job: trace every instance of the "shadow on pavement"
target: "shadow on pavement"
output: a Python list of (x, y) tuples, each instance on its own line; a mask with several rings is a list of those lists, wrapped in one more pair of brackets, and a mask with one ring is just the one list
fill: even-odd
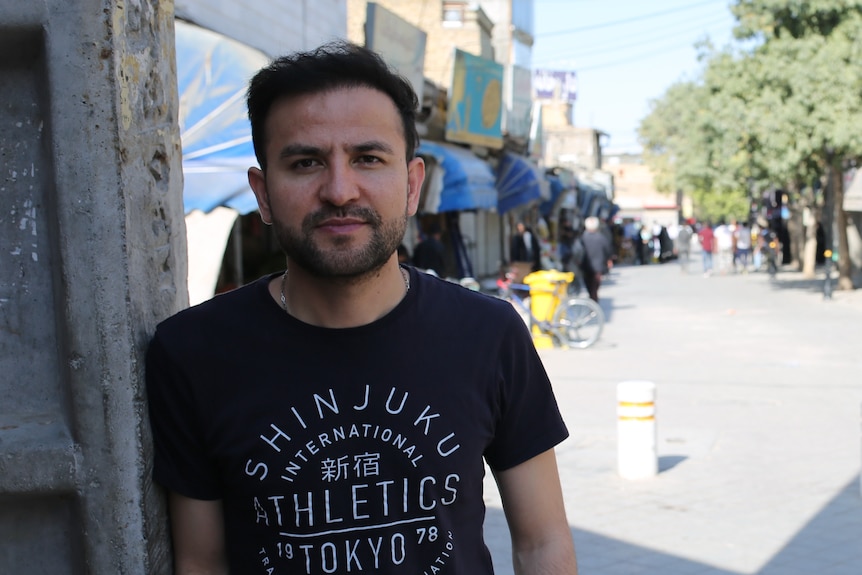
[[(741, 575), (731, 571), (719, 569), (703, 563), (672, 555), (581, 529), (573, 528), (572, 533), (576, 548), (579, 575), (624, 575), (686, 574), (709, 575)], [(514, 575), (510, 554), (509, 541), (502, 510), (496, 509), (488, 509), (486, 519), (486, 537), (494, 559), (495, 575)], [(505, 546), (500, 544), (505, 540)]]
[(613, 312), (615, 308), (612, 298), (601, 297), (601, 292), (600, 294), (599, 301), (599, 305), (604, 313), (605, 323), (611, 322), (613, 317)]
[[(578, 558), (579, 575), (642, 574), (743, 575), (750, 572), (759, 575), (819, 574), (836, 575), (859, 575), (862, 562), (862, 524), (857, 520), (862, 511), (862, 502), (858, 478), (854, 478), (758, 571), (733, 571), (627, 542), (583, 529), (571, 528)], [(502, 509), (488, 508), (486, 519), (486, 540), (493, 556), (496, 575), (513, 575), (508, 531)], [(697, 525), (681, 525), (679, 530), (697, 529)], [(668, 457), (681, 461), (685, 457)]]
[[(793, 290), (816, 293), (822, 293), (824, 288), (824, 278), (818, 278), (808, 279), (797, 277), (790, 277), (786, 276), (782, 277), (782, 273), (777, 273), (774, 280), (770, 281), (770, 285), (772, 289), (783, 290)], [(836, 280), (833, 277), (833, 282)]]
[[(825, 281), (825, 271), (822, 265), (816, 268), (816, 278), (806, 278), (802, 276), (802, 272), (792, 268), (779, 270), (775, 277), (770, 281), (770, 285), (775, 289), (784, 290), (797, 290), (802, 292), (817, 293), (823, 293)], [(833, 292), (837, 290), (838, 278), (838, 273), (837, 266), (833, 266), (831, 274)], [(862, 288), (862, 271), (859, 271), (851, 278), (856, 289)]]
[(757, 575), (781, 575), (802, 572), (836, 575), (859, 575), (862, 571), (862, 525), (857, 518), (862, 515), (862, 499), (858, 477), (854, 478), (816, 515), (759, 571)]
[(688, 459), (688, 456), (658, 456), (658, 469), (659, 473), (667, 471), (671, 469), (677, 465)]

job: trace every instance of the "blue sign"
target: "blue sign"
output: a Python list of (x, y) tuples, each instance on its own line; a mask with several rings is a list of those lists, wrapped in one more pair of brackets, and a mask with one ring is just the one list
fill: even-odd
[(497, 62), (472, 55), (457, 49), (455, 55), (452, 88), (448, 106), (446, 136), (448, 141), (478, 145), (496, 149), (502, 148), (503, 144), (502, 132), (503, 66)]

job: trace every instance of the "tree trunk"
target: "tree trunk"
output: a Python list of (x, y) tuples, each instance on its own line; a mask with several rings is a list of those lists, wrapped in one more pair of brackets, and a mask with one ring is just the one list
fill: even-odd
[(847, 215), (843, 207), (844, 199), (844, 180), (842, 170), (833, 170), (834, 184), (834, 195), (835, 217), (837, 226), (838, 260), (838, 275), (837, 290), (854, 290), (852, 279), (852, 267), (849, 250), (849, 245), (847, 229)]
[(817, 252), (817, 230), (821, 217), (821, 210), (816, 206), (807, 205), (803, 210), (803, 222), (805, 226), (805, 238), (802, 259), (802, 267), (803, 277), (807, 279), (813, 279), (815, 275)]
[(788, 207), (790, 211), (790, 218), (787, 223), (788, 233), (790, 241), (791, 264), (795, 269), (800, 270), (803, 268), (803, 247), (805, 240), (805, 232), (802, 219), (802, 209), (799, 186), (794, 182), (790, 182), (787, 189)]

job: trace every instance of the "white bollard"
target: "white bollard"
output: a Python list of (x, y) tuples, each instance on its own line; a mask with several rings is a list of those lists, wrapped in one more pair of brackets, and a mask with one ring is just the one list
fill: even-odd
[(649, 381), (634, 380), (619, 383), (617, 387), (618, 409), (618, 472), (622, 478), (632, 480), (645, 479), (656, 476), (658, 472), (656, 413), (655, 407), (656, 387), (654, 383)]

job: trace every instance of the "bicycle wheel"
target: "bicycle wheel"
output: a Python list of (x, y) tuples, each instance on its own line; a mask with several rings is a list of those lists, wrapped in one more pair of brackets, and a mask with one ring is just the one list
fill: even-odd
[(599, 338), (603, 329), (605, 318), (601, 307), (591, 299), (577, 298), (569, 300), (560, 306), (555, 313), (549, 329), (560, 345), (575, 348), (584, 349), (594, 344)]

